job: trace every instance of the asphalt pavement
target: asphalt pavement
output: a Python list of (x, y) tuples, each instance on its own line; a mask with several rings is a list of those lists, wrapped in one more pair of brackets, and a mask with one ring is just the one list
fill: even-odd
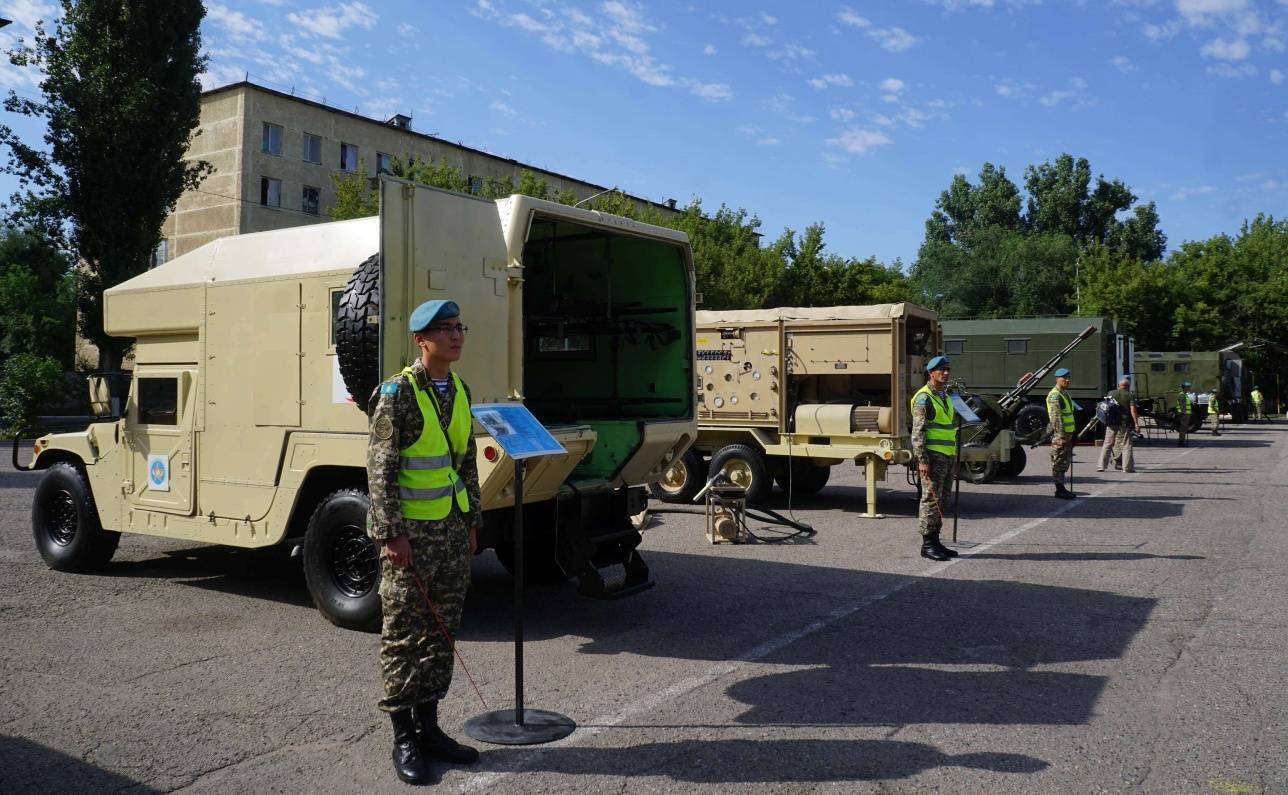
[[(708, 545), (697, 514), (654, 514), (642, 548), (658, 585), (641, 594), (611, 603), (580, 598), (571, 584), (530, 588), (526, 606), (526, 704), (572, 716), (580, 728), (558, 744), (525, 748), (485, 746), (477, 768), (445, 768), (438, 791), (453, 792), (1288, 793), (1288, 631), (1288, 424), (1279, 424), (1231, 426), (1220, 438), (1196, 433), (1187, 449), (1157, 442), (1138, 448), (1138, 473), (1093, 472), (1094, 449), (1077, 450), (1075, 502), (1052, 498), (1044, 448), (1033, 452), (1021, 479), (961, 489), (958, 560), (940, 564), (918, 557), (915, 493), (897, 467), (880, 487), (881, 519), (865, 519), (861, 469), (844, 464), (819, 496), (772, 502), (815, 528), (816, 536), (775, 543)], [(99, 574), (71, 575), (47, 570), (32, 546), (29, 502), (39, 475), (16, 472), (0, 468), (0, 778), (0, 792), (400, 792), (389, 763), (390, 727), (374, 707), (380, 691), (375, 636), (333, 628), (312, 609), (299, 566), (284, 550), (244, 551), (127, 535), (112, 563)], [(514, 692), (512, 582), (489, 551), (478, 557), (458, 647), (489, 709), (511, 706)], [(452, 734), (485, 708), (458, 666), (442, 721)]]

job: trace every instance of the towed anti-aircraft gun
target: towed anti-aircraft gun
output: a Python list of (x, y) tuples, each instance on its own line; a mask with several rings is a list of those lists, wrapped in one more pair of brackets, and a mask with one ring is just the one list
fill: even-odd
[[(1048, 421), (1044, 407), (1026, 402), (1027, 395), (1081, 343), (1096, 333), (1096, 326), (1088, 326), (1040, 367), (1024, 376), (1014, 387), (999, 397), (957, 390), (981, 420), (981, 424), (962, 428), (962, 478), (974, 484), (988, 483), (997, 477), (1016, 477), (1023, 471), (1027, 459), (1023, 447), (1039, 438)], [(1012, 437), (1009, 461), (996, 454), (999, 441), (1003, 434)]]

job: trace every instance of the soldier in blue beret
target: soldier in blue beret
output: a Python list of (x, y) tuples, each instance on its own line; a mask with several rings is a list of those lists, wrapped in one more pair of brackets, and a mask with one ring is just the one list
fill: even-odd
[(955, 410), (946, 389), (951, 367), (947, 356), (935, 356), (926, 363), (927, 381), (911, 398), (912, 446), (922, 487), (918, 515), (918, 524), (921, 537), (921, 556), (937, 561), (945, 561), (958, 556), (956, 551), (943, 545), (940, 539), (944, 513), (952, 485), (957, 456), (956, 441)]
[(1047, 407), (1051, 430), (1050, 453), (1052, 468), (1052, 475), (1055, 485), (1055, 496), (1064, 499), (1072, 499), (1077, 495), (1064, 485), (1065, 475), (1072, 459), (1076, 429), (1073, 402), (1067, 392), (1071, 377), (1070, 371), (1066, 368), (1059, 368), (1053, 374), (1055, 378), (1055, 385), (1047, 396)]

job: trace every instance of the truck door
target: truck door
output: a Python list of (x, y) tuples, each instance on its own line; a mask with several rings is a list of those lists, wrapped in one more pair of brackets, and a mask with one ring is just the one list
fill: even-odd
[(129, 451), (125, 499), (125, 509), (138, 508), (190, 516), (193, 511), (194, 479), (194, 424), (197, 372), (195, 367), (180, 365), (136, 365), (133, 386), (128, 402), (125, 439)]

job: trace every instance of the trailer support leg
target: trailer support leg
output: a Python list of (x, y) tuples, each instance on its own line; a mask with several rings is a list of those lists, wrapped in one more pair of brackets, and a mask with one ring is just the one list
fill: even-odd
[(863, 465), (865, 472), (865, 479), (867, 506), (867, 511), (861, 517), (875, 519), (884, 518), (884, 515), (876, 512), (877, 498), (877, 489), (876, 485), (878, 474), (884, 476), (884, 462), (870, 456), (864, 460)]

